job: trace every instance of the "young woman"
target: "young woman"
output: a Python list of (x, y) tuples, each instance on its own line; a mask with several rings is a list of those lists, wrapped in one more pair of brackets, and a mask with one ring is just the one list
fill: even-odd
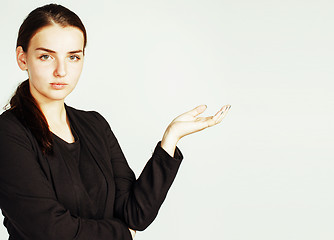
[(86, 43), (86, 31), (81, 21), (75, 13), (60, 5), (51, 4), (36, 9), (30, 13), (21, 26), (18, 34), (16, 54), (19, 67), (28, 73), (28, 80), (20, 84), (10, 102), (10, 107), (0, 117), (0, 207), (5, 218), (4, 223), (12, 240), (31, 239), (65, 240), (69, 239), (128, 240), (132, 239), (136, 230), (144, 230), (154, 219), (174, 179), (183, 156), (175, 144), (184, 136), (220, 123), (228, 111), (229, 105), (224, 106), (214, 117), (196, 117), (207, 108), (203, 105), (198, 107), (175, 118), (166, 129), (161, 141), (157, 145), (151, 158), (137, 180), (128, 165), (117, 141), (106, 120), (96, 112), (81, 111), (65, 105), (64, 100), (76, 86), (82, 70)]

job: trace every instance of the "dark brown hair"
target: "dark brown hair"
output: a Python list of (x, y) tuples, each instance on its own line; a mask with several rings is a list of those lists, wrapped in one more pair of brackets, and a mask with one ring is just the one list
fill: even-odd
[[(10, 101), (10, 109), (20, 121), (25, 126), (32, 132), (40, 146), (44, 154), (52, 153), (53, 149), (53, 145), (52, 136), (46, 119), (37, 102), (31, 94), (29, 86), (29, 79), (20, 84)], [(87, 42), (87, 37), (85, 28), (79, 17), (72, 11), (60, 5), (54, 4), (50, 4), (35, 9), (29, 14), (20, 27), (17, 40), (17, 47), (21, 46), (24, 52), (27, 52), (31, 39), (41, 28), (55, 24), (65, 27), (70, 26), (79, 28), (82, 32), (84, 36), (84, 49)]]
[(84, 36), (84, 49), (87, 42), (87, 36), (85, 28), (81, 20), (75, 13), (63, 6), (55, 4), (50, 4), (35, 9), (29, 14), (22, 24), (19, 30), (17, 41), (17, 47), (20, 46), (22, 47), (24, 52), (28, 52), (27, 51), (30, 41), (35, 34), (42, 28), (53, 24), (57, 24), (63, 27), (70, 26), (79, 28), (82, 32)]

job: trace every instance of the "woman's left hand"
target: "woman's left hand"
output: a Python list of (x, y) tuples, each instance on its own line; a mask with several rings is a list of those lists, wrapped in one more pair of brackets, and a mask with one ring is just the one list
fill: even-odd
[(232, 105), (226, 105), (221, 108), (214, 116), (204, 117), (197, 117), (206, 110), (207, 106), (205, 105), (200, 105), (192, 110), (185, 113), (177, 117), (170, 123), (165, 132), (161, 143), (161, 147), (165, 149), (171, 156), (173, 156), (177, 142), (183, 137), (190, 134), (197, 132), (220, 123), (226, 115)]

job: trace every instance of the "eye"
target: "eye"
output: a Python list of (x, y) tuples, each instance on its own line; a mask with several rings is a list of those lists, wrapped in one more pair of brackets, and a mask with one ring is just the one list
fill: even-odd
[(49, 58), (50, 60), (50, 55), (47, 55), (45, 54), (39, 57), (39, 58), (44, 61), (48, 60)]
[(73, 55), (69, 56), (69, 59), (72, 61), (79, 61), (80, 59), (81, 58), (77, 55)]

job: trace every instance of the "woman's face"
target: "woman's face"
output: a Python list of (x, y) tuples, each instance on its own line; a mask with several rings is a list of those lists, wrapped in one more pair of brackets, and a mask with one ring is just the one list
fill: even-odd
[(28, 47), (27, 52), (23, 52), (22, 48), (18, 46), (17, 53), (17, 57), (19, 65), (22, 70), (27, 70), (29, 78), (30, 89), (32, 96), (36, 99), (39, 104), (62, 100), (75, 88), (82, 71), (84, 54), (84, 37), (82, 32), (80, 29), (73, 27), (62, 27), (58, 25), (52, 25), (40, 29), (31, 39)]

